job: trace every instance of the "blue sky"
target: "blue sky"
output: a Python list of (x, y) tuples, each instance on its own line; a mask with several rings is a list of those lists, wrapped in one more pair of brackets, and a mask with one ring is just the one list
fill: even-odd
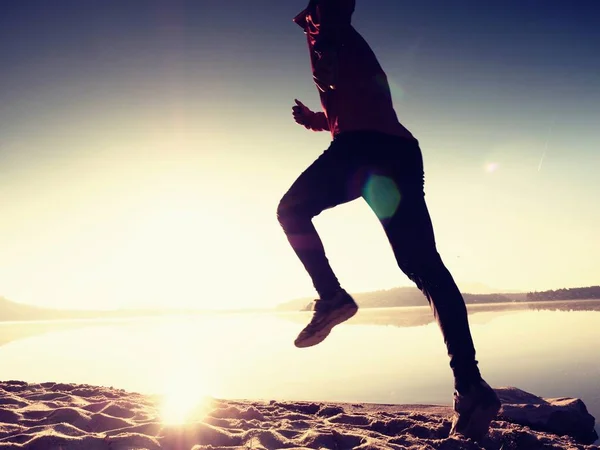
[[(3, 215), (0, 225), (0, 295), (26, 302), (55, 306), (108, 307), (173, 304), (230, 307), (271, 305), (295, 296), (313, 295), (310, 283), (275, 220), (276, 203), (298, 174), (328, 146), (330, 135), (305, 131), (290, 119), (294, 97), (316, 110), (319, 106), (317, 91), (312, 84), (304, 36), (290, 19), (306, 5), (299, 1), (118, 1), (0, 2), (0, 58), (3, 68), (0, 95), (0, 193)], [(373, 47), (389, 77), (398, 117), (420, 140), (426, 162), (426, 191), (441, 254), (460, 285), (480, 282), (497, 289), (544, 289), (598, 284), (600, 242), (597, 237), (600, 145), (600, 38), (595, 1), (421, 2), (358, 0), (353, 23)], [(395, 265), (382, 232), (364, 204), (357, 202), (320, 215), (316, 221), (335, 269), (350, 290), (370, 290), (410, 284)]]

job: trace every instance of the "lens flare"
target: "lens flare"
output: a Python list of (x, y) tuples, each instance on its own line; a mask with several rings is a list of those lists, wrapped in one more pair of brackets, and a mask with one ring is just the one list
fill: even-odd
[(485, 165), (485, 171), (489, 173), (493, 173), (497, 171), (499, 167), (499, 164), (495, 162), (491, 162)]
[(394, 181), (389, 177), (378, 175), (371, 175), (363, 189), (363, 195), (365, 199), (380, 220), (392, 217), (395, 213), (399, 205), (401, 199), (401, 195)]
[(389, 78), (388, 79), (382, 78), (377, 78), (377, 82), (384, 88), (389, 86), (390, 91), (395, 101), (399, 101), (403, 100), (405, 96), (405, 92), (401, 85), (393, 79)]

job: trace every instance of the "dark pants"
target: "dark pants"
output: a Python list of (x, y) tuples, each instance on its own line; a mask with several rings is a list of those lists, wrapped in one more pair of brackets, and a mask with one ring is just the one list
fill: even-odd
[(349, 132), (338, 135), (327, 150), (309, 167), (302, 173), (283, 197), (278, 207), (277, 215), (291, 245), (308, 272), (320, 297), (325, 299), (341, 287), (326, 257), (323, 245), (311, 219), (329, 208), (363, 197), (378, 217), (387, 235), (399, 267), (425, 295), (441, 328), (457, 383), (471, 383), (479, 378), (474, 346), (470, 332), (465, 304), (460, 292), (436, 249), (433, 228), (424, 197), (424, 178), (422, 154), (417, 141), (373, 132)]

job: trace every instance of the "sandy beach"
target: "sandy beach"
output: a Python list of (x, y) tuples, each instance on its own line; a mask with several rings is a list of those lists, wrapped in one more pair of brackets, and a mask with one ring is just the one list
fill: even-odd
[(497, 389), (505, 404), (485, 441), (478, 443), (460, 437), (448, 437), (452, 410), (446, 406), (424, 405), (388, 405), (269, 401), (244, 401), (204, 399), (190, 411), (178, 411), (177, 403), (163, 397), (144, 395), (107, 387), (51, 383), (33, 384), (17, 381), (0, 382), (0, 449), (92, 450), (169, 449), (175, 450), (228, 449), (461, 449), (596, 449), (600, 447), (580, 443), (573, 437), (535, 430), (530, 426), (519, 425), (525, 416), (531, 417), (530, 411), (542, 408), (564, 408), (559, 427), (573, 419), (573, 407), (586, 409), (581, 400), (565, 399), (543, 400), (512, 388)]

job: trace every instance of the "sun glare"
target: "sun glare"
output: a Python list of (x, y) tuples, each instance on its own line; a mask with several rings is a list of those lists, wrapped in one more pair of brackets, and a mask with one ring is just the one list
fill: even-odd
[(161, 346), (155, 350), (164, 355), (163, 362), (166, 370), (162, 392), (162, 401), (160, 407), (160, 415), (163, 423), (169, 425), (179, 425), (200, 420), (208, 411), (211, 405), (212, 390), (215, 386), (211, 379), (210, 370), (197, 355), (203, 355), (203, 349), (201, 345), (197, 345), (194, 352), (190, 350), (189, 343), (196, 343), (207, 342), (202, 337), (195, 334), (194, 329), (180, 319), (173, 319), (156, 331), (161, 337)]
[(184, 379), (173, 380), (172, 384), (165, 390), (160, 413), (162, 422), (167, 425), (183, 425), (187, 423), (200, 420), (208, 413), (211, 402), (210, 398), (203, 392), (198, 379), (192, 380), (189, 376)]

